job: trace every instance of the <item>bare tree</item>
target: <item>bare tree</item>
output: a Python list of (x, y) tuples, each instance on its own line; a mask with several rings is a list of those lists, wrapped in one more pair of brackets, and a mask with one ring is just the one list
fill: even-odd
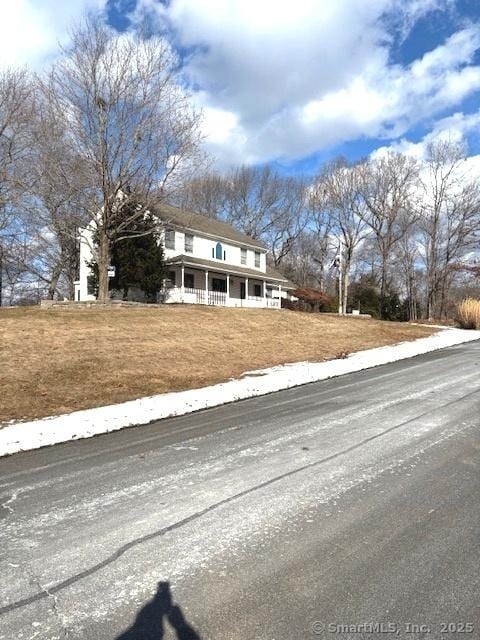
[(270, 251), (273, 263), (275, 267), (280, 267), (292, 250), (294, 244), (305, 229), (308, 223), (308, 208), (306, 205), (308, 194), (306, 186), (302, 180), (292, 177), (286, 179), (284, 184), (285, 196), (283, 211), (278, 211), (271, 221), (271, 224), (265, 232), (262, 237)]
[(86, 171), (85, 162), (81, 155), (75, 153), (67, 139), (68, 125), (65, 114), (60, 114), (50, 100), (51, 94), (42, 95), (38, 91), (37, 107), (31, 118), (29, 134), (30, 151), (26, 162), (22, 163), (22, 169), (19, 176), (22, 192), (21, 206), (17, 214), (17, 221), (30, 241), (31, 249), (25, 256), (28, 261), (23, 266), (47, 285), (47, 298), (52, 299), (56, 293), (65, 295), (73, 300), (74, 287), (78, 266), (78, 228), (89, 223), (85, 211), (88, 207), (88, 193), (84, 193), (82, 180), (77, 179)]
[(212, 218), (220, 218), (224, 216), (226, 200), (227, 184), (225, 177), (220, 174), (213, 172), (207, 172), (189, 181), (181, 188), (179, 192), (173, 200), (173, 203), (184, 209), (193, 211)]
[(331, 238), (327, 235), (320, 240), (316, 229), (312, 225), (312, 229), (307, 228), (297, 237), (290, 252), (282, 264), (282, 272), (293, 282), (301, 286), (319, 289), (324, 292), (330, 292), (332, 283), (331, 272), (331, 267), (333, 259)]
[(285, 258), (291, 250), (293, 243), (305, 227), (305, 199), (306, 191), (304, 182), (294, 177), (282, 176), (267, 165), (261, 168), (242, 166), (231, 171), (227, 178), (225, 209), (226, 220), (253, 238), (263, 240), (270, 249), (274, 263), (277, 267)]
[[(4, 299), (8, 305), (13, 305), (25, 298), (35, 302), (39, 302), (39, 292), (45, 293), (45, 281), (41, 272), (41, 265), (44, 255), (41, 251), (37, 252), (32, 239), (21, 226), (20, 221), (15, 220), (15, 233), (8, 235), (5, 244), (3, 271), (3, 288)], [(34, 268), (30, 269), (30, 263)], [(31, 260), (34, 255), (35, 259)]]
[(419, 285), (418, 280), (418, 276), (419, 272), (418, 265), (420, 258), (418, 247), (418, 229), (412, 225), (399, 242), (397, 249), (400, 280), (403, 280), (403, 284), (408, 304), (408, 316), (409, 320), (413, 321), (417, 320), (419, 315), (418, 304), (419, 293), (418, 289)]
[(32, 107), (32, 88), (30, 78), (25, 70), (7, 70), (0, 72), (0, 307), (2, 303), (2, 279), (4, 258), (7, 244), (4, 234), (8, 233), (11, 239), (13, 230), (9, 228), (13, 213), (13, 209), (17, 196), (17, 169), (19, 161), (28, 149), (28, 138), (26, 134)]
[[(323, 198), (319, 197), (318, 184), (308, 190), (306, 209), (307, 209), (307, 228), (300, 236), (295, 245), (298, 261), (309, 268), (309, 280), (315, 279), (314, 285), (324, 292), (327, 278), (333, 262), (332, 252), (336, 251), (335, 243), (332, 237), (332, 220), (329, 213), (324, 206)], [(313, 283), (305, 281), (301, 284), (309, 285)], [(297, 254), (302, 252), (306, 254), (303, 256)]]
[(99, 271), (99, 299), (105, 301), (108, 297), (108, 267), (113, 245), (123, 239), (136, 236), (135, 222), (167, 197), (200, 157), (200, 115), (192, 108), (188, 95), (180, 88), (175, 75), (177, 61), (167, 41), (156, 37), (144, 38), (140, 35), (116, 35), (94, 17), (89, 17), (73, 31), (71, 43), (63, 52), (63, 56), (43, 83), (43, 93), (59, 114), (65, 114), (66, 137), (73, 157), (77, 153), (82, 163), (77, 178), (84, 194), (88, 194), (88, 213), (96, 238), (95, 252)]
[[(0, 214), (5, 214), (5, 210), (12, 197), (12, 189), (15, 185), (15, 174), (16, 164), (28, 148), (28, 140), (27, 131), (32, 109), (32, 86), (30, 78), (25, 70), (7, 70), (0, 73)], [(0, 224), (2, 224), (2, 218), (0, 218)]]
[(477, 184), (467, 179), (463, 167), (465, 156), (465, 144), (439, 140), (430, 144), (427, 150), (426, 166), (422, 174), (423, 197), (420, 206), (420, 225), (426, 270), (426, 317), (441, 317), (445, 314), (447, 296), (455, 271), (456, 264), (462, 261), (464, 254), (477, 243), (480, 229), (480, 192)]
[(326, 165), (316, 181), (313, 195), (317, 212), (314, 217), (318, 227), (319, 216), (326, 217), (326, 222), (320, 219), (322, 226), (328, 225), (328, 232), (332, 241), (338, 245), (338, 252), (342, 252), (341, 266), (342, 270), (341, 278), (343, 283), (343, 298), (340, 305), (345, 313), (347, 309), (349, 278), (355, 251), (366, 235), (365, 206), (361, 193), (358, 167), (349, 165), (344, 159), (340, 158)]
[(334, 258), (337, 248), (332, 236), (333, 221), (328, 212), (324, 209), (318, 207), (319, 203), (313, 196), (310, 200), (308, 210), (310, 214), (310, 220), (309, 225), (312, 229), (311, 237), (313, 244), (311, 252), (311, 256), (316, 265), (316, 278), (318, 286), (323, 292), (326, 287), (326, 282), (329, 272), (331, 271)]
[(393, 255), (393, 251), (415, 221), (416, 199), (415, 188), (418, 177), (418, 166), (415, 160), (402, 154), (389, 152), (386, 156), (364, 162), (358, 165), (360, 192), (365, 207), (359, 213), (371, 230), (380, 259), (380, 316), (384, 318), (384, 312), (389, 276), (389, 263)]

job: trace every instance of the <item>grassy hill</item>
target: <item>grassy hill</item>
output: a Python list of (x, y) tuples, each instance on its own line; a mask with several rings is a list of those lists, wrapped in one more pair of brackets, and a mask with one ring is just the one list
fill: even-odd
[(304, 360), (321, 361), (359, 350), (423, 337), (435, 332), (429, 328), (357, 318), (341, 318), (331, 315), (307, 314), (289, 311), (218, 308), (184, 305), (159, 307), (55, 307), (48, 309), (33, 307), (0, 310), (0, 422), (55, 415), (85, 408), (115, 403), (148, 395), (203, 386), (237, 377), (249, 370)]

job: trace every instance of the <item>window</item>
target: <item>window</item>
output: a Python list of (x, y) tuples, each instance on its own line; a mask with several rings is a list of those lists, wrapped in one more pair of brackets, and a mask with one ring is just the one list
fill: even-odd
[(185, 236), (184, 249), (186, 253), (193, 253), (193, 242), (194, 236), (190, 234), (185, 234)]
[(175, 286), (176, 284), (176, 273), (173, 269), (172, 271), (168, 271), (167, 277), (168, 281), (168, 284), (171, 286)]
[(262, 297), (261, 286), (260, 284), (254, 284), (254, 296), (257, 297)]
[(212, 278), (212, 291), (217, 292), (222, 292), (226, 293), (227, 289), (227, 283), (225, 279), (216, 278)]
[(188, 288), (193, 289), (195, 285), (194, 284), (194, 274), (189, 273), (185, 273), (184, 276), (184, 284), (185, 288)]
[(247, 263), (247, 250), (242, 248), (241, 251), (241, 263), (242, 265), (246, 265)]
[(165, 232), (165, 248), (170, 249), (175, 249), (175, 231), (172, 229), (166, 229)]
[(256, 268), (260, 268), (260, 252), (256, 251), (255, 252), (255, 266)]
[(225, 255), (221, 243), (217, 243), (215, 247), (215, 258), (219, 260), (220, 260), (224, 259)]

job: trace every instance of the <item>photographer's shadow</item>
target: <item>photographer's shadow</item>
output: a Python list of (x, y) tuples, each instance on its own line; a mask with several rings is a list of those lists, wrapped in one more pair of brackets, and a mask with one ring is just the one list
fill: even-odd
[(139, 612), (132, 626), (127, 630), (116, 638), (116, 640), (163, 640), (165, 631), (164, 626), (166, 620), (175, 632), (177, 640), (201, 640), (200, 636), (187, 622), (180, 607), (173, 601), (169, 583), (167, 582), (159, 582), (157, 592), (151, 601), (148, 602)]

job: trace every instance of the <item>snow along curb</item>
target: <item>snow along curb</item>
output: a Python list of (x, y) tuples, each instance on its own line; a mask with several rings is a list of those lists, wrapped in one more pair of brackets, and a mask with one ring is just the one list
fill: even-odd
[(345, 358), (316, 363), (304, 362), (278, 366), (263, 370), (247, 372), (241, 379), (235, 379), (209, 387), (146, 397), (118, 404), (79, 411), (69, 414), (6, 426), (0, 430), (0, 456), (82, 438), (86, 438), (132, 426), (146, 424), (159, 419), (187, 414), (195, 411), (326, 379), (397, 361), (451, 346), (480, 339), (480, 332), (455, 329), (445, 329), (431, 336), (404, 343), (357, 352)]

